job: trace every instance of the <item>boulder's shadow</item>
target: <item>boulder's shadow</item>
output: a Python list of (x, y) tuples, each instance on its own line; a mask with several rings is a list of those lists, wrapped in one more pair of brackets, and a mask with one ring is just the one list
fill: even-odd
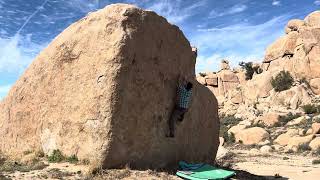
[(287, 180), (290, 178), (283, 177), (279, 175), (280, 176), (261, 176), (252, 174), (246, 171), (241, 170), (237, 170), (225, 168), (223, 169), (234, 171), (236, 172), (236, 175), (228, 179), (233, 180)]

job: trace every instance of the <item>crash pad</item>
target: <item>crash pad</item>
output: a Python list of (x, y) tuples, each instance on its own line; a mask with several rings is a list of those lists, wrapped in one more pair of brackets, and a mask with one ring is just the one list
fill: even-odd
[[(207, 164), (202, 164), (204, 165), (198, 164), (194, 165), (190, 164), (189, 167), (193, 167), (191, 168), (183, 168), (187, 166), (182, 166), (181, 168), (181, 163), (179, 163), (180, 167), (181, 170), (176, 173), (176, 175), (178, 175), (180, 177), (191, 180), (212, 180), (225, 179), (235, 175), (235, 172), (233, 171), (224, 170), (219, 168), (217, 168)], [(197, 167), (198, 165), (198, 168), (194, 168)]]

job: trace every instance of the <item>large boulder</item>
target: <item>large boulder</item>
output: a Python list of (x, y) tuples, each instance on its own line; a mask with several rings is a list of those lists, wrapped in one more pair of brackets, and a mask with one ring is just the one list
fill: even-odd
[(264, 61), (263, 61), (264, 63), (269, 62), (270, 62), (279, 58), (281, 58), (286, 55), (293, 55), (296, 47), (296, 43), (298, 36), (298, 32), (293, 32), (291, 33), (286, 35), (278, 39), (272, 44), (267, 48)]
[(252, 80), (247, 81), (247, 82), (244, 87), (244, 96), (245, 96), (247, 100), (255, 101), (258, 98), (264, 98), (269, 96), (270, 94), (270, 92), (273, 88), (271, 84), (271, 80), (273, 76), (275, 73), (268, 71), (265, 72), (254, 76)]
[(222, 70), (217, 73), (218, 81), (219, 95), (224, 96), (226, 96), (228, 92), (234, 90), (240, 83), (238, 76), (233, 71), (229, 70)]
[(312, 13), (307, 16), (304, 20), (308, 26), (315, 27), (319, 27), (320, 25), (320, 11), (316, 11)]
[(277, 144), (284, 146), (288, 144), (289, 140), (293, 137), (298, 135), (299, 134), (299, 130), (297, 129), (290, 129), (285, 133), (280, 135), (273, 141), (276, 145)]
[[(24, 151), (34, 151), (41, 150), (48, 154), (55, 149), (61, 150), (63, 154), (68, 155), (76, 154), (77, 158), (90, 160), (90, 164), (105, 168), (112, 167), (119, 167), (129, 163), (131, 167), (154, 168), (159, 168), (175, 164), (180, 160), (199, 162), (214, 160), (219, 143), (219, 126), (217, 100), (210, 91), (195, 80), (195, 56), (188, 41), (178, 27), (170, 24), (167, 20), (151, 11), (145, 11), (134, 6), (122, 4), (115, 4), (90, 14), (70, 26), (58, 36), (54, 40), (48, 47), (41, 52), (26, 71), (14, 85), (7, 96), (0, 104), (0, 151), (8, 155), (22, 155)], [(180, 75), (194, 83), (192, 102), (183, 122), (178, 124), (176, 131), (176, 137), (171, 139), (166, 137), (168, 129), (167, 123), (175, 103), (177, 82)]]
[(257, 144), (266, 140), (269, 139), (269, 135), (270, 136), (268, 132), (262, 128), (258, 127), (254, 127), (246, 129), (245, 129), (241, 131), (240, 132), (235, 134), (235, 138), (237, 142), (241, 142), (245, 145), (252, 145)]
[(292, 137), (289, 139), (287, 147), (289, 147), (291, 150), (294, 146), (295, 147), (299, 148), (299, 146), (305, 145), (310, 143), (314, 137), (314, 135), (310, 135), (301, 137), (298, 136)]
[(317, 137), (315, 138), (311, 141), (309, 145), (311, 149), (315, 151), (320, 150), (320, 137)]
[(312, 102), (312, 98), (308, 91), (307, 87), (306, 87), (303, 85), (299, 85), (291, 88), (290, 89), (279, 92), (275, 92), (271, 93), (270, 98), (270, 102), (275, 105), (284, 105), (291, 108), (292, 109), (296, 109), (300, 107), (301, 106), (309, 104)]

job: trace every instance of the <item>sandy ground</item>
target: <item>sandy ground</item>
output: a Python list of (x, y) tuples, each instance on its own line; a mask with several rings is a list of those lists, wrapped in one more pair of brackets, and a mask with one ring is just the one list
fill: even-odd
[[(251, 173), (257, 175), (263, 176), (268, 179), (281, 179), (304, 180), (315, 180), (320, 179), (320, 164), (316, 165), (312, 165), (312, 160), (319, 158), (319, 156), (313, 156), (309, 154), (301, 154), (297, 155), (291, 154), (278, 154), (274, 153), (266, 154), (257, 154), (253, 155), (247, 150), (231, 150), (236, 154), (235, 161), (238, 161), (232, 164), (232, 168), (238, 170), (243, 170)], [(283, 178), (274, 178), (278, 175)]]
[[(230, 157), (226, 157), (226, 159), (221, 161), (226, 164), (225, 168), (230, 168), (236, 171), (237, 175), (231, 179), (253, 180), (256, 179), (277, 179), (310, 180), (316, 180), (320, 179), (320, 165), (313, 165), (312, 160), (320, 157), (313, 156), (307, 153), (298, 155), (288, 154), (278, 154), (274, 153), (266, 154), (253, 154), (248, 150), (240, 150), (235, 148), (230, 150), (234, 156)], [(84, 176), (82, 172), (86, 172), (86, 166), (67, 163), (48, 163), (47, 167), (41, 170), (37, 170), (26, 172), (0, 172), (0, 180), (5, 179), (28, 179), (32, 180), (37, 179), (95, 179), (99, 180), (106, 179), (144, 180), (179, 180), (180, 178), (174, 175), (174, 173), (151, 171), (153, 170), (140, 171), (127, 169), (113, 170), (106, 170), (94, 176)]]

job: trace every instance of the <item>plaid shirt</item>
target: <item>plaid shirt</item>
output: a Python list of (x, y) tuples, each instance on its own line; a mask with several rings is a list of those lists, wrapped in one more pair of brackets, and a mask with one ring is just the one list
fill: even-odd
[(189, 103), (191, 99), (192, 94), (192, 90), (189, 90), (189, 91), (183, 86), (179, 86), (178, 92), (179, 102), (178, 100), (178, 105), (181, 109), (182, 108), (188, 109)]

